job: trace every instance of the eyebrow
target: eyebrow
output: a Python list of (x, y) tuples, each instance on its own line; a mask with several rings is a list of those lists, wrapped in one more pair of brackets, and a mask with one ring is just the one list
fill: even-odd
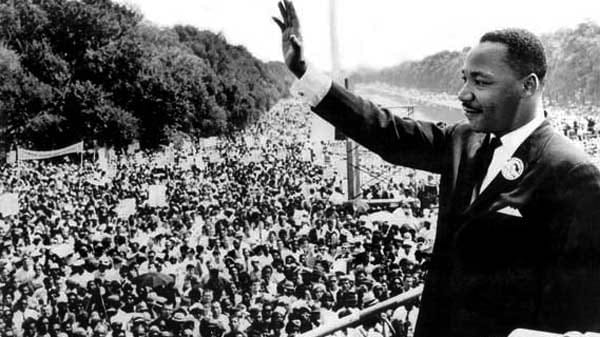
[[(493, 74), (488, 72), (478, 71), (472, 71), (468, 74), (472, 77), (484, 77), (489, 78), (493, 77)], [(465, 75), (465, 71), (464, 69), (460, 71), (462, 75)]]

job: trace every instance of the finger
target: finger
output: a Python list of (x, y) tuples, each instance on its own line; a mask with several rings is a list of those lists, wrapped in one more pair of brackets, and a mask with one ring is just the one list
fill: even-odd
[(283, 22), (277, 18), (276, 17), (272, 17), (272, 18), (275, 22), (280, 28), (282, 32), (285, 30), (285, 26)]
[(301, 47), (301, 43), (297, 37), (296, 35), (291, 35), (290, 38), (291, 43), (292, 41), (292, 45), (294, 49), (296, 52), (300, 51)]
[(284, 22), (286, 26), (290, 24), (290, 22), (288, 19), (288, 15), (287, 11), (284, 6), (283, 4), (284, 3), (280, 1), (278, 4), (279, 9), (282, 16), (283, 22)]
[(289, 23), (294, 26), (297, 27), (299, 26), (299, 22), (298, 18), (294, 5), (291, 0), (285, 0), (290, 22)]

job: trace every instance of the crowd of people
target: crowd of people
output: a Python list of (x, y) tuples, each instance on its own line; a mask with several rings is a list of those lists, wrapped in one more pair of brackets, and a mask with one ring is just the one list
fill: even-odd
[(600, 117), (600, 109), (595, 107), (580, 107), (575, 106), (556, 108), (551, 107), (547, 110), (550, 122), (557, 130), (561, 130), (563, 134), (571, 139), (583, 149), (587, 153), (591, 156), (595, 163), (600, 166)]
[[(5, 164), (0, 171), (0, 193), (18, 194), (18, 213), (0, 215), (0, 332), (4, 336), (112, 336), (174, 336), (199, 337), (294, 336), (414, 288), (423, 282), (435, 235), (438, 176), (389, 164), (361, 148), (361, 202), (346, 202), (344, 172), (345, 145), (341, 142), (310, 144), (308, 108), (294, 100), (283, 100), (248, 129), (217, 141), (181, 144), (158, 151), (124, 150), (99, 161), (99, 156), (87, 156), (81, 162), (75, 157)], [(379, 315), (361, 326), (336, 333), (341, 335), (396, 337), (411, 336), (418, 314), (418, 300)], [(551, 123), (585, 148), (592, 157), (597, 157), (599, 125), (596, 118), (552, 109), (548, 111)], [(150, 202), (150, 186), (164, 186), (164, 205)], [(122, 212), (122, 201), (134, 199), (132, 212)]]
[[(0, 174), (0, 193), (18, 193), (18, 213), (0, 216), (0, 332), (4, 336), (73, 336), (122, 337), (134, 336), (237, 337), (294, 336), (350, 314), (422, 284), (434, 238), (437, 210), (437, 177), (426, 173), (389, 166), (367, 153), (362, 159), (363, 202), (346, 202), (343, 172), (327, 166), (342, 156), (338, 142), (309, 145), (309, 109), (293, 100), (282, 100), (249, 129), (219, 140), (214, 144), (201, 143), (172, 146), (162, 151), (124, 151), (107, 157), (103, 162), (92, 156), (35, 161), (3, 165)], [(335, 333), (356, 336), (410, 336), (418, 314), (418, 300), (381, 314), (359, 327)], [(151, 186), (163, 186), (166, 193), (163, 204), (151, 202)], [(134, 199), (133, 209), (128, 212), (122, 201)]]

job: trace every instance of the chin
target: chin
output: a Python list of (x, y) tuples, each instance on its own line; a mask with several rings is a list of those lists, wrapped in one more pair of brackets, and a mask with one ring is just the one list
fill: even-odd
[(468, 123), (472, 130), (476, 132), (486, 132), (486, 128), (484, 128), (481, 124), (476, 121), (470, 120), (468, 120)]

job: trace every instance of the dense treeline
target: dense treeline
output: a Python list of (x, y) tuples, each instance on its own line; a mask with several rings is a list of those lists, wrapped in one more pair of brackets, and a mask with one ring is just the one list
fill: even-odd
[(18, 144), (41, 149), (54, 148), (84, 139), (87, 144), (123, 146), (137, 138), (144, 147), (156, 147), (184, 134), (194, 137), (214, 135), (242, 128), (253, 121), (281, 97), (287, 94), (292, 78), (281, 63), (261, 63), (243, 47), (230, 45), (221, 35), (187, 26), (160, 28), (143, 21), (142, 16), (128, 7), (105, 0), (20, 0), (16, 1), (0, 0), (0, 102), (1, 140), (7, 145)]
[[(600, 26), (592, 22), (587, 22), (579, 25), (574, 29), (564, 29), (541, 37), (548, 55), (549, 71), (547, 78), (546, 97), (552, 104), (565, 106), (570, 105), (600, 105)], [(462, 85), (460, 72), (465, 56), (469, 49), (465, 48), (461, 51), (443, 51), (427, 57), (419, 61), (404, 62), (396, 66), (378, 71), (364, 71), (353, 74), (352, 78), (354, 82), (372, 82), (376, 81), (385, 82), (393, 85), (420, 89), (437, 92), (445, 92), (451, 94), (456, 94)]]

